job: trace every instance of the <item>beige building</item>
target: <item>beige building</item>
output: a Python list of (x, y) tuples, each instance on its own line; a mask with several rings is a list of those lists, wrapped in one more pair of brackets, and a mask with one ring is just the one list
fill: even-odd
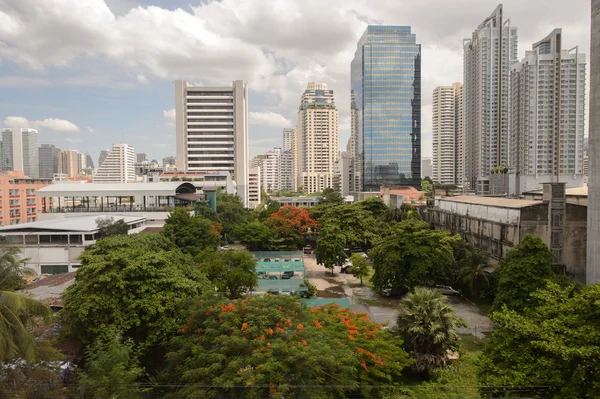
[(93, 183), (132, 183), (136, 181), (135, 168), (135, 157), (134, 148), (126, 144), (120, 143), (118, 144), (114, 144), (112, 148), (102, 164), (98, 169), (93, 178)]
[(307, 89), (302, 96), (297, 121), (298, 163), (297, 184), (303, 186), (306, 193), (320, 192), (326, 188), (333, 188), (335, 179), (335, 165), (338, 161), (339, 145), (339, 137), (338, 126), (339, 116), (335, 103), (333, 90), (328, 90), (326, 83), (308, 83)]
[(249, 202), (249, 208), (252, 209), (256, 208), (261, 202), (261, 181), (260, 168), (249, 168), (248, 186), (249, 196), (248, 198)]
[(297, 180), (296, 176), (298, 175), (298, 146), (297, 133), (295, 129), (287, 128), (283, 128), (283, 151), (289, 151), (292, 155), (293, 162), (292, 166), (293, 172), (292, 184), (292, 188), (295, 192), (297, 189)]
[(432, 155), (433, 181), (442, 184), (454, 184), (459, 185), (463, 183), (464, 157), (463, 145), (464, 141), (463, 116), (463, 83), (455, 83), (450, 86), (440, 86), (435, 88), (433, 92), (432, 111)]
[(68, 177), (77, 177), (80, 172), (80, 152), (76, 150), (67, 149), (61, 151), (59, 155), (58, 166), (58, 173), (66, 175)]
[(233, 81), (232, 86), (220, 87), (194, 86), (185, 81), (177, 80), (175, 84), (176, 138), (176, 166), (178, 171), (187, 172), (208, 172), (227, 171), (233, 175), (237, 185), (238, 195), (242, 200), (243, 204), (248, 207), (248, 94), (247, 84), (242, 80)]

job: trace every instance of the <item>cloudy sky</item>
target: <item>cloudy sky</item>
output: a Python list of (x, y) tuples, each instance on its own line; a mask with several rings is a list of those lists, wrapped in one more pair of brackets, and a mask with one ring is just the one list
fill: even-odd
[[(340, 115), (340, 146), (345, 147), (349, 132), (349, 97), (350, 63), (356, 49), (356, 43), (368, 24), (411, 25), (422, 47), (423, 157), (431, 154), (431, 93), (434, 87), (462, 80), (462, 39), (469, 37), (474, 28), (494, 10), (498, 3), (485, 0), (129, 0), (0, 0), (0, 120), (7, 127), (28, 125), (40, 129), (40, 143), (54, 143), (57, 147), (89, 151), (96, 160), (100, 150), (122, 140), (155, 159), (174, 154), (174, 79), (184, 79), (200, 84), (227, 84), (236, 79), (248, 80), (250, 91), (250, 156), (281, 145), (281, 128), (294, 126), (301, 92), (309, 81), (322, 81), (335, 91)], [(503, 12), (519, 30), (519, 58), (537, 41), (558, 27), (563, 28), (564, 47), (579, 46), (580, 52), (589, 53), (590, 0), (506, 0)]]

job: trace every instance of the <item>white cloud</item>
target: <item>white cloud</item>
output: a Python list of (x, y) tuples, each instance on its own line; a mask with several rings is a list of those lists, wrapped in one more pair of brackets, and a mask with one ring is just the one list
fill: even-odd
[(249, 112), (249, 124), (254, 125), (266, 126), (275, 128), (279, 128), (292, 127), (292, 122), (284, 117), (283, 115), (273, 112)]
[(136, 77), (137, 81), (142, 84), (148, 84), (149, 82), (145, 75), (143, 74), (137, 74)]
[(46, 128), (54, 131), (61, 132), (79, 132), (80, 130), (78, 126), (71, 122), (67, 120), (54, 118), (49, 118), (44, 120), (38, 121), (33, 121), (32, 125), (39, 127)]
[(67, 120), (55, 118), (49, 118), (42, 120), (38, 120), (30, 121), (26, 118), (21, 116), (7, 116), (4, 120), (4, 127), (23, 128), (27, 127), (38, 128), (44, 128), (58, 132), (78, 132), (81, 130), (75, 124)]
[(27, 118), (19, 116), (8, 116), (4, 119), (3, 123), (4, 127), (13, 128), (25, 128), (29, 127), (29, 122)]
[(170, 109), (168, 110), (163, 110), (163, 116), (164, 118), (174, 120), (175, 118), (175, 109)]
[(69, 137), (65, 138), (65, 141), (71, 143), (81, 143), (83, 140), (80, 138), (72, 138)]

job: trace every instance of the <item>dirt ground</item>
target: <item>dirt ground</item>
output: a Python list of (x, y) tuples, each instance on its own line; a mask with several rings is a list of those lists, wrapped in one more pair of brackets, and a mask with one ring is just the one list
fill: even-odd
[[(331, 297), (330, 295), (335, 294), (342, 296), (341, 291), (349, 299), (355, 311), (368, 313), (373, 321), (392, 327), (394, 326), (397, 315), (396, 306), (400, 298), (383, 298), (367, 286), (360, 286), (359, 280), (351, 275), (340, 273), (340, 267), (335, 267), (333, 276), (329, 270), (317, 264), (314, 255), (304, 255), (304, 259), (306, 275), (311, 284), (315, 285), (318, 290), (318, 296)], [(482, 313), (476, 306), (464, 298), (451, 296), (447, 298), (455, 309), (456, 313), (466, 321), (468, 327), (459, 329), (460, 334), (471, 334), (480, 338), (486, 333), (492, 331), (492, 324), (489, 318)]]

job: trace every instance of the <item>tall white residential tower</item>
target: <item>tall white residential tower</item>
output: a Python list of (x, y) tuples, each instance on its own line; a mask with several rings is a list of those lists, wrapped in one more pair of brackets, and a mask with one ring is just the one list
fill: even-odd
[(432, 107), (432, 139), (433, 181), (442, 184), (448, 184), (463, 185), (463, 142), (463, 87), (462, 83), (455, 83), (451, 86), (441, 86), (434, 89)]
[(135, 155), (134, 148), (126, 144), (121, 143), (117, 144), (113, 144), (112, 148), (102, 164), (98, 169), (93, 178), (93, 183), (126, 183), (135, 182), (136, 178), (135, 171)]
[(38, 131), (34, 129), (24, 128), (4, 128), (2, 131), (2, 142), (6, 165), (3, 165), (2, 168), (15, 171), (23, 171), (25, 175), (34, 178), (39, 178), (38, 143)]
[(242, 80), (233, 81), (232, 86), (220, 87), (194, 86), (185, 81), (177, 80), (175, 84), (176, 122), (176, 166), (179, 171), (194, 172), (204, 172), (227, 171), (233, 175), (237, 185), (237, 192), (245, 206), (248, 207), (248, 95), (247, 84)]

